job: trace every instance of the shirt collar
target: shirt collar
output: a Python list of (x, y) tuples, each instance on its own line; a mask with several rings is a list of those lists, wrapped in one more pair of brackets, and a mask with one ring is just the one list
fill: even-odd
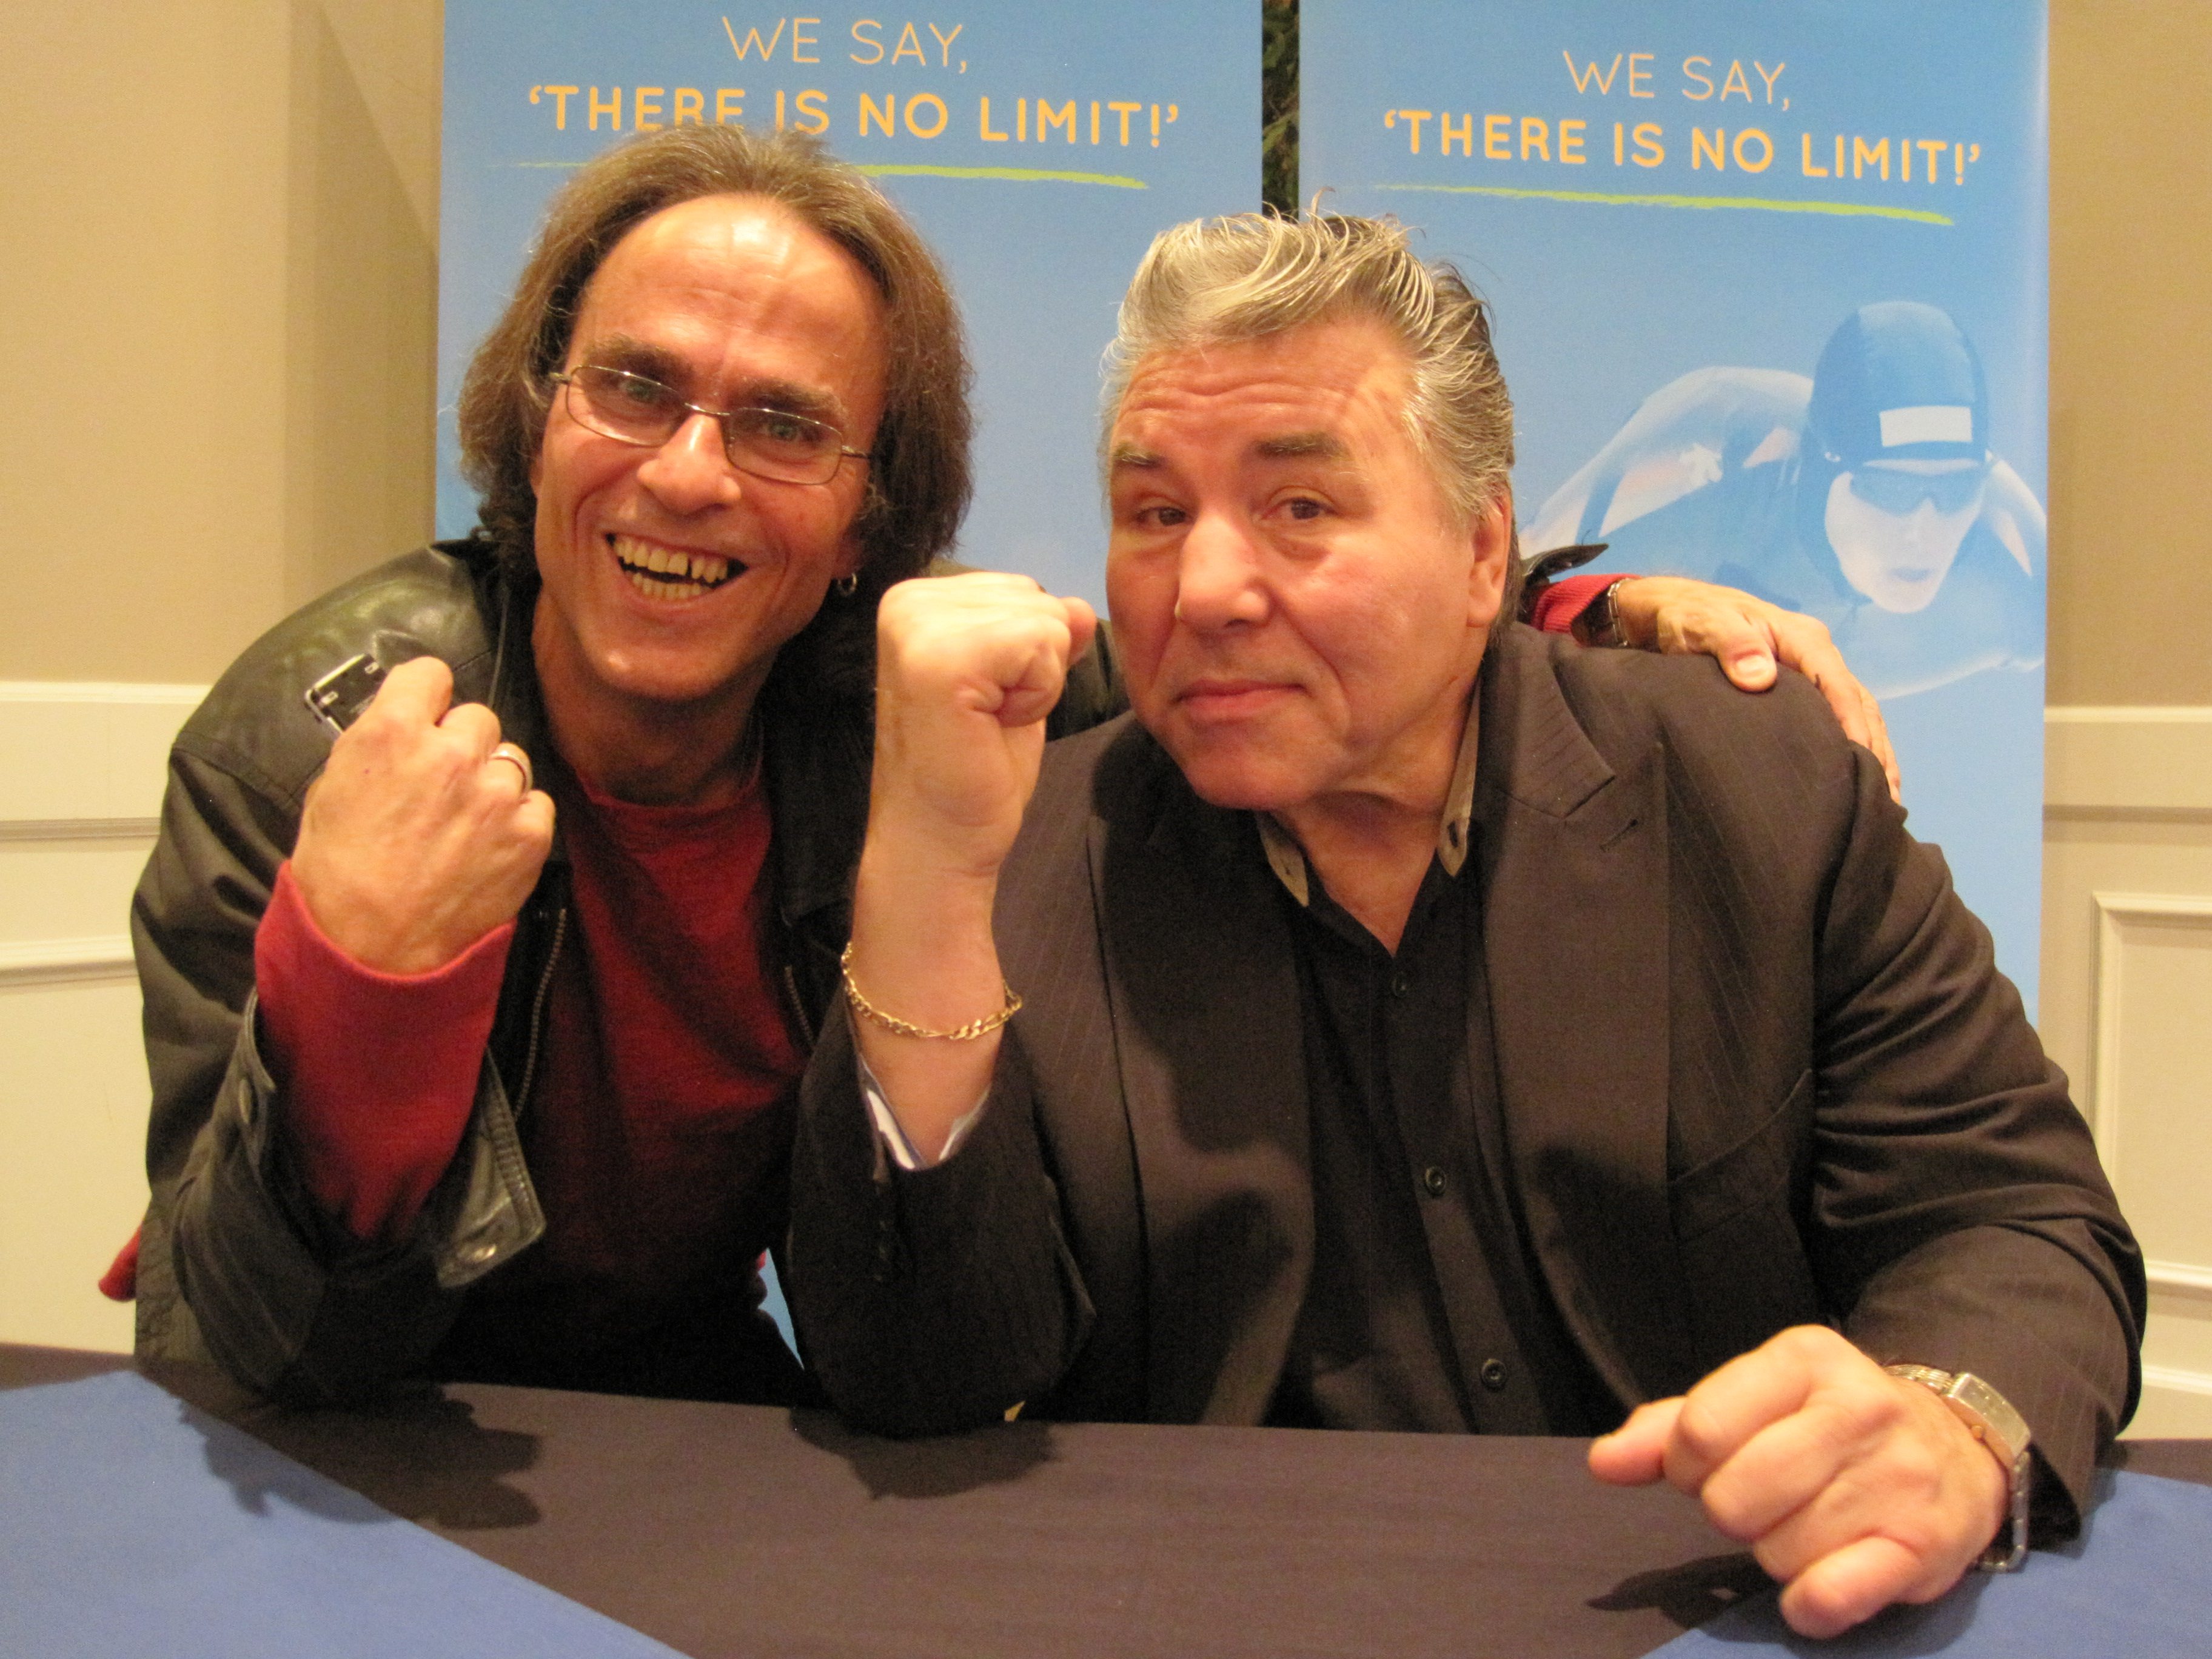
[[(1437, 858), (1448, 876), (1457, 877), (1468, 855), (1477, 772), (1479, 705), (1471, 699), (1449, 790), (1440, 817), (1437, 838)], [(1303, 850), (1290, 832), (1268, 811), (1252, 814), (1270, 869), (1302, 908), (1310, 903), (1310, 869)]]

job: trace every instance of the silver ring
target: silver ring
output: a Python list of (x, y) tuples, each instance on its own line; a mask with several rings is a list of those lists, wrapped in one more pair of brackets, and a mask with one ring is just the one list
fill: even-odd
[(522, 794), (526, 797), (534, 788), (534, 775), (531, 762), (526, 751), (514, 743), (502, 741), (496, 745), (487, 758), (486, 764), (503, 760), (514, 767), (520, 777)]

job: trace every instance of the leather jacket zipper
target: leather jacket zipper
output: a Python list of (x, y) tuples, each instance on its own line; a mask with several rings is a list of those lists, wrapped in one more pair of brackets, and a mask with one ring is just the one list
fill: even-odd
[(525, 1064), (520, 1089), (509, 1106), (518, 1121), (527, 1106), (539, 1053), (544, 1014), (556, 966), (564, 941), (568, 913), (565, 904), (556, 914), (555, 929), (543, 972), (532, 1001)]
[(787, 959), (782, 965), (781, 977), (792, 1014), (802, 1038), (805, 1048), (810, 1054), (817, 1043), (818, 1035), (808, 1016), (797, 985), (795, 973)]

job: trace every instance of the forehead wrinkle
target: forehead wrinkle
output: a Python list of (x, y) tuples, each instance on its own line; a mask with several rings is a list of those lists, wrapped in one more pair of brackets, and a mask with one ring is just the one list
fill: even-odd
[[(617, 331), (600, 337), (591, 343), (582, 361), (641, 375), (660, 381), (687, 398), (697, 395), (686, 365), (678, 353)], [(839, 422), (846, 413), (842, 401), (828, 390), (777, 377), (744, 380), (732, 407), (762, 406)]]

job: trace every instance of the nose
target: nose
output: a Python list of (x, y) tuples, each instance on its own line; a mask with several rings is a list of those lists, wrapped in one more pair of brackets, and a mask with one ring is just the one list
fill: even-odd
[(1249, 528), (1221, 514), (1201, 514), (1183, 538), (1180, 550), (1175, 618), (1185, 626), (1203, 633), (1264, 622), (1270, 609), (1259, 551)]
[(729, 464), (720, 423), (707, 415), (694, 412), (658, 448), (648, 452), (636, 471), (639, 482), (672, 513), (689, 514), (734, 502), (744, 492), (739, 473)]

